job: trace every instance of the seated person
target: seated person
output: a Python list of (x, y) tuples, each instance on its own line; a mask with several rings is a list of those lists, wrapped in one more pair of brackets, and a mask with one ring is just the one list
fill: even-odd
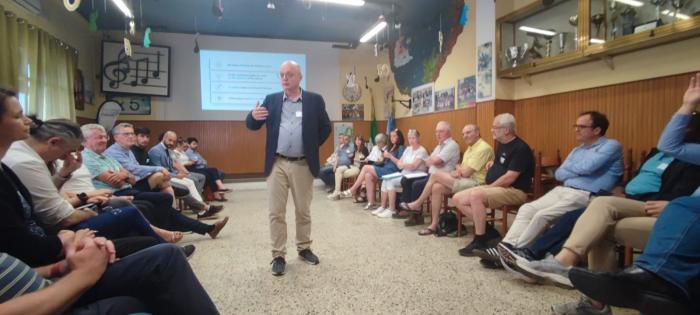
[(391, 218), (396, 212), (396, 200), (397, 194), (396, 189), (401, 187), (401, 179), (406, 175), (426, 172), (427, 168), (425, 162), (429, 157), (426, 149), (420, 145), (419, 139), (420, 135), (418, 131), (414, 129), (409, 129), (407, 135), (409, 145), (404, 151), (400, 159), (388, 153), (384, 157), (394, 162), (401, 171), (401, 176), (382, 180), (381, 193), (381, 200), (380, 207), (371, 213), (381, 218)]
[[(459, 161), (460, 151), (459, 145), (451, 138), (451, 127), (449, 123), (445, 121), (441, 121), (436, 124), (435, 134), (438, 144), (431, 153), (430, 157), (425, 163), (429, 167), (427, 176), (410, 179), (406, 178), (402, 178), (402, 186), (401, 203), (404, 209), (407, 209), (407, 204), (418, 199), (430, 179), (431, 176), (439, 171), (447, 173), (454, 171)], [(418, 211), (409, 211), (411, 215), (404, 223), (407, 226), (419, 225), (424, 223), (424, 219), (420, 210)]]
[(335, 186), (334, 175), (338, 168), (343, 166), (346, 170), (353, 162), (354, 154), (355, 150), (354, 146), (350, 141), (350, 135), (341, 134), (339, 137), (339, 145), (332, 156), (333, 157), (331, 163), (322, 167), (319, 172), (319, 177), (329, 188), (328, 192), (331, 192), (335, 190)]
[[(2, 161), (14, 171), (23, 184), (27, 186), (30, 194), (33, 207), (33, 214), (38, 220), (41, 225), (55, 231), (66, 228), (75, 230), (87, 228), (97, 230), (98, 235), (110, 238), (115, 238), (135, 235), (152, 237), (161, 242), (166, 242), (152, 227), (137, 209), (132, 206), (123, 208), (109, 209), (99, 214), (89, 209), (76, 209), (67, 201), (61, 197), (49, 171), (47, 164), (59, 158), (65, 161), (64, 166), (77, 164), (71, 160), (77, 157), (75, 152), (83, 139), (79, 126), (71, 121), (59, 119), (55, 119), (44, 122), (36, 119), (30, 130), (30, 137), (25, 140), (13, 142)], [(65, 175), (65, 170), (58, 170), (59, 180), (65, 182), (71, 174)]]
[(404, 205), (406, 210), (415, 211), (419, 211), (423, 203), (429, 196), (431, 199), (431, 224), (417, 234), (422, 235), (430, 235), (436, 232), (443, 200), (443, 196), (477, 186), (484, 184), (486, 175), (486, 163), (494, 160), (494, 155), (493, 148), (480, 137), (480, 133), (478, 127), (472, 124), (467, 124), (462, 130), (463, 139), (468, 146), (463, 156), (461, 165), (457, 166), (457, 169), (451, 172), (437, 171), (431, 175), (422, 192), (418, 199), (410, 203)]
[(82, 230), (70, 236), (63, 248), (65, 252), (65, 259), (61, 260), (57, 258), (52, 264), (31, 269), (22, 261), (5, 253), (0, 254), (0, 313), (8, 315), (19, 314), (97, 314), (127, 314), (151, 312), (155, 314), (218, 314), (216, 307), (196, 277), (186, 259), (175, 246), (164, 244), (151, 247), (117, 261), (114, 255), (114, 245), (106, 239), (82, 234)]
[[(81, 127), (85, 140), (83, 144), (84, 148), (82, 154), (84, 163), (88, 168), (94, 187), (102, 189), (111, 189), (116, 196), (132, 196), (137, 200), (147, 201), (155, 205), (155, 210), (159, 212), (158, 217), (172, 217), (181, 224), (173, 225), (167, 224), (171, 227), (176, 226), (181, 231), (189, 231), (193, 230), (200, 234), (214, 231), (218, 233), (216, 226), (223, 227), (227, 218), (214, 225), (205, 225), (184, 216), (170, 206), (173, 202), (171, 194), (155, 191), (149, 191), (149, 186), (145, 178), (137, 182), (135, 176), (121, 166), (119, 162), (105, 154), (107, 141), (107, 136), (101, 125), (88, 124)], [(215, 209), (210, 209), (204, 214), (197, 217), (202, 218), (215, 214)], [(115, 174), (124, 176), (116, 179), (113, 178)]]
[[(362, 169), (354, 185), (347, 190), (341, 193), (341, 197), (345, 198), (352, 197), (363, 182), (367, 193), (367, 205), (363, 208), (366, 210), (373, 210), (377, 208), (375, 190), (375, 185), (377, 180), (381, 179), (382, 176), (396, 172), (399, 170), (393, 160), (386, 157), (391, 155), (398, 159), (403, 154), (404, 148), (404, 140), (402, 132), (396, 128), (390, 134), (390, 139), (391, 143), (382, 150), (382, 156), (372, 165), (365, 165)], [(375, 139), (379, 147), (386, 141), (386, 135), (380, 134)]]
[[(148, 148), (150, 141), (150, 129), (145, 127), (141, 128), (135, 128), (134, 131), (136, 138), (135, 142), (130, 148), (138, 164), (146, 166), (151, 165), (149, 156), (148, 155)], [(127, 168), (130, 172), (135, 173), (135, 171)], [(117, 158), (113, 156), (115, 159)]]
[[(58, 234), (48, 235), (45, 231), (33, 210), (35, 205), (29, 192), (16, 175), (4, 162), (0, 167), (0, 223), (0, 252), (4, 252), (14, 256), (34, 266), (49, 263), (63, 254), (61, 245), (65, 242), (68, 231)], [(20, 105), (14, 92), (0, 89), (0, 159), (5, 158), (5, 154), (14, 142), (20, 142), (28, 137), (32, 121), (24, 116)], [(122, 239), (115, 240), (116, 250), (118, 257), (123, 257), (134, 252), (159, 243), (156, 239), (148, 237), (130, 237)], [(46, 164), (34, 153), (33, 157), (28, 159), (37, 159), (41, 161), (37, 165), (46, 168)], [(47, 187), (52, 187), (51, 180), (44, 176), (36, 175), (48, 183)], [(42, 169), (38, 168), (36, 173), (43, 174)], [(56, 197), (59, 202), (61, 197)]]
[[(592, 196), (601, 195), (609, 195), (623, 173), (623, 157), (621, 145), (615, 140), (604, 137), (609, 125), (607, 117), (599, 112), (589, 111), (580, 114), (574, 126), (576, 138), (581, 144), (573, 149), (555, 173), (556, 180), (563, 183), (548, 192), (541, 197), (520, 207), (514, 220), (503, 240), (503, 246), (510, 247), (524, 247), (530, 244), (553, 222), (567, 212), (587, 207)], [(493, 247), (484, 251), (479, 250), (474, 253), (483, 259), (495, 262), (500, 262), (498, 251)]]
[[(170, 174), (165, 168), (153, 166), (141, 166), (137, 161), (134, 154), (130, 149), (135, 143), (135, 137), (132, 124), (126, 123), (119, 123), (111, 130), (115, 143), (105, 150), (104, 154), (119, 162), (125, 170), (133, 174), (136, 181), (135, 185), (139, 190), (146, 191), (162, 191), (174, 196), (174, 192), (171, 186), (170, 179)], [(86, 129), (98, 129), (105, 130), (99, 125), (91, 124), (87, 124)]]
[(190, 193), (184, 197), (185, 202), (196, 211), (198, 211), (198, 215), (205, 215), (209, 212), (218, 212), (224, 207), (220, 206), (211, 206), (205, 203), (200, 193), (202, 192), (205, 177), (202, 174), (178, 172), (175, 167), (174, 163), (170, 157), (169, 149), (175, 148), (177, 136), (173, 131), (166, 131), (161, 138), (161, 142), (150, 149), (149, 154), (150, 162), (155, 166), (164, 167), (171, 175), (171, 182), (175, 187), (180, 186), (185, 187)]
[(224, 192), (218, 188), (223, 188), (223, 183), (219, 177), (218, 170), (209, 168), (205, 169), (201, 169), (198, 171), (194, 171), (193, 168), (195, 161), (190, 160), (189, 156), (185, 153), (189, 147), (188, 143), (182, 138), (178, 138), (176, 141), (176, 145), (174, 149), (170, 151), (171, 158), (175, 163), (173, 164), (178, 172), (194, 172), (204, 176), (205, 178), (205, 186), (208, 186), (213, 196), (213, 200), (218, 201), (229, 201), (224, 198)]
[[(612, 234), (603, 237), (598, 245), (593, 245), (588, 249), (589, 267), (594, 270), (614, 270), (618, 264), (613, 254), (618, 241), (636, 248), (645, 247), (647, 230), (640, 235), (640, 227), (649, 228), (654, 222), (655, 218), (635, 217), (628, 217), (629, 209), (644, 207), (648, 210), (664, 206), (668, 201), (684, 196), (690, 196), (700, 184), (697, 180), (700, 175), (700, 166), (678, 160), (669, 155), (654, 149), (640, 168), (638, 174), (624, 187), (624, 193), (610, 197), (599, 197), (594, 201), (597, 207), (607, 203), (606, 208), (593, 208), (593, 203), (586, 208), (572, 211), (562, 216), (557, 223), (529, 246), (522, 248), (498, 247), (502, 263), (511, 270), (531, 281), (545, 280), (533, 267), (539, 262), (531, 262), (545, 259), (548, 252), (556, 256), (562, 249), (582, 214), (587, 211), (591, 211), (586, 217), (593, 213), (597, 216), (608, 216), (605, 223), (600, 225), (600, 229), (608, 229), (611, 223), (615, 230), (605, 234)], [(602, 222), (582, 221), (581, 224), (592, 225)], [(693, 130), (696, 136), (700, 134), (697, 130)], [(601, 232), (595, 231), (594, 236)], [(602, 204), (596, 200), (601, 199)], [(590, 228), (584, 232), (589, 233)], [(615, 207), (625, 208), (621, 210)]]
[[(581, 216), (563, 250), (552, 260), (542, 261), (542, 268), (536, 269), (548, 279), (561, 279), (560, 283), (570, 281), (569, 274), (570, 268), (581, 260), (582, 249), (592, 245), (604, 246), (608, 243), (604, 237), (610, 237), (609, 227), (596, 234), (599, 225), (608, 222), (610, 218), (627, 217), (616, 224), (616, 232), (624, 220), (638, 220), (628, 228), (638, 233), (614, 233), (615, 239), (624, 245), (626, 240), (650, 238), (643, 255), (635, 264), (640, 270), (637, 274), (646, 275), (657, 270), (664, 265), (672, 267), (666, 272), (656, 274), (681, 289), (687, 289), (688, 282), (699, 274), (698, 259), (700, 251), (689, 245), (688, 241), (697, 244), (697, 233), (691, 228), (697, 225), (698, 212), (693, 210), (698, 206), (697, 198), (681, 198), (674, 207), (667, 207), (666, 201), (640, 205), (630, 202), (616, 205), (608, 204), (611, 214), (598, 221), (593, 220), (600, 216), (588, 211)], [(700, 102), (700, 72), (691, 78), (689, 86), (683, 97), (683, 104), (667, 125), (660, 138), (657, 147), (662, 151), (681, 161), (700, 165), (700, 138), (697, 133), (698, 126), (696, 110)], [(583, 298), (582, 303), (592, 310), (599, 310), (604, 308), (603, 304), (592, 299)], [(601, 260), (612, 251), (608, 246), (608, 250), (601, 251)], [(691, 197), (700, 197), (700, 189), (696, 189)], [(555, 306), (554, 309), (569, 308), (572, 303), (561, 306)], [(651, 281), (645, 285), (663, 284), (663, 282)], [(596, 198), (589, 207), (598, 202)], [(696, 237), (686, 239), (686, 235)], [(578, 234), (582, 232), (589, 234)]]
[(473, 256), (475, 249), (485, 250), (490, 247), (489, 242), (500, 239), (501, 235), (492, 225), (486, 223), (486, 208), (499, 208), (506, 205), (521, 205), (526, 201), (528, 192), (530, 192), (535, 165), (532, 152), (528, 144), (515, 134), (516, 122), (513, 114), (505, 113), (497, 115), (494, 119), (492, 130), (493, 137), (499, 144), (496, 149), (494, 162), (487, 164), (486, 185), (472, 188), (459, 192), (453, 196), (453, 202), (462, 214), (472, 219), (474, 224), (475, 236), (471, 243), (458, 251), (461, 256)]
[(340, 198), (340, 191), (343, 178), (351, 178), (356, 176), (360, 173), (360, 169), (365, 159), (369, 154), (369, 152), (362, 137), (358, 135), (355, 138), (353, 146), (354, 150), (352, 154), (352, 163), (349, 165), (340, 165), (335, 168), (335, 176), (334, 191), (327, 197), (331, 200), (336, 200)]
[[(212, 178), (218, 179), (215, 181), (216, 187), (216, 191), (221, 192), (227, 192), (232, 191), (224, 186), (223, 181), (225, 178), (225, 173), (218, 169), (208, 165), (207, 161), (198, 151), (199, 147), (199, 143), (197, 139), (193, 137), (189, 137), (187, 140), (187, 148), (185, 152), (191, 161), (195, 161), (194, 165), (190, 166), (190, 170), (194, 172), (202, 173), (207, 172), (212, 172)], [(214, 183), (210, 183), (211, 187), (214, 187)]]

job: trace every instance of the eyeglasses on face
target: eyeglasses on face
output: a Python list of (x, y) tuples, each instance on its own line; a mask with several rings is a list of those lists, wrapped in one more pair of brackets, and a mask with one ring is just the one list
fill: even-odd
[(592, 130), (593, 126), (581, 125), (576, 125), (576, 124), (572, 126), (574, 129), (579, 130), (585, 129), (587, 128), (591, 128)]

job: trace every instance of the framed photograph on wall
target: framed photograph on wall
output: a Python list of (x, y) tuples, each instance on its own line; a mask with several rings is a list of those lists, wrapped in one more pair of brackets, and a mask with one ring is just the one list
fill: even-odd
[(438, 112), (451, 110), (455, 110), (455, 87), (445, 89), (436, 91), (435, 94), (435, 111)]
[(116, 42), (102, 41), (101, 90), (105, 92), (159, 96), (169, 97), (170, 87), (170, 47), (152, 45), (148, 48), (132, 45), (132, 57), (126, 56), (123, 42)]
[(457, 108), (474, 107), (476, 104), (476, 83), (475, 76), (470, 76), (465, 78), (458, 80), (458, 84), (457, 89), (458, 89), (457, 96)]
[(411, 93), (412, 105), (412, 109), (413, 115), (415, 115), (433, 112), (434, 110), (434, 82), (412, 88)]
[(341, 114), (342, 120), (364, 120), (364, 104), (342, 104), (342, 110)]

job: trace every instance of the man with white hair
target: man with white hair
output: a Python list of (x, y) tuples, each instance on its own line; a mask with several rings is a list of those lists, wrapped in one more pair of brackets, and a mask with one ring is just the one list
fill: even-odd
[(488, 247), (487, 243), (500, 238), (499, 232), (492, 226), (486, 223), (486, 208), (499, 208), (506, 205), (521, 205), (527, 200), (527, 193), (531, 191), (531, 186), (535, 165), (532, 151), (528, 144), (516, 135), (516, 124), (514, 116), (508, 112), (495, 116), (491, 131), (494, 139), (499, 142), (495, 154), (495, 160), (487, 164), (486, 185), (475, 187), (458, 193), (453, 196), (453, 201), (459, 210), (466, 216), (470, 217), (474, 223), (475, 235), (473, 241), (464, 248), (459, 250), (461, 256), (474, 256), (473, 249), (480, 249), (484, 250)]
[[(440, 171), (449, 173), (455, 170), (460, 156), (460, 148), (456, 141), (451, 138), (451, 127), (449, 123), (445, 121), (439, 121), (436, 126), (435, 130), (435, 134), (438, 144), (431, 153), (430, 157), (426, 160), (426, 164), (429, 168), (428, 171), (429, 176), (410, 179), (404, 178), (402, 181), (402, 199), (401, 208), (410, 210), (407, 204), (418, 199), (432, 174)], [(409, 211), (413, 214), (403, 223), (407, 226), (419, 225), (425, 223), (421, 211)]]
[(315, 266), (320, 260), (311, 250), (311, 221), (310, 210), (313, 188), (313, 180), (319, 173), (319, 148), (328, 137), (331, 130), (331, 125), (322, 95), (302, 90), (299, 85), (302, 78), (301, 68), (297, 62), (285, 60), (280, 67), (280, 80), (284, 91), (267, 95), (262, 105), (258, 102), (246, 118), (247, 129), (258, 130), (265, 124), (267, 129), (266, 140), (265, 173), (267, 177), (269, 208), (269, 220), (273, 258), (271, 269), (273, 275), (280, 276), (285, 274), (287, 229), (285, 217), (288, 194), (291, 189), (295, 205), (296, 233), (296, 246), (300, 259)]

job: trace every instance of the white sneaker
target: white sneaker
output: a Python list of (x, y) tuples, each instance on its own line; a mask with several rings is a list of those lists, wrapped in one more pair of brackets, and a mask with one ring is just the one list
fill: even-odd
[(326, 197), (330, 200), (339, 200), (340, 198), (340, 192), (338, 192), (336, 191)]
[(377, 217), (382, 218), (392, 218), (392, 216), (394, 212), (390, 209), (386, 208), (384, 211), (378, 214), (377, 213)]
[(374, 204), (369, 203), (362, 209), (367, 210), (372, 210), (377, 209), (375, 208), (379, 206)]
[(339, 197), (342, 198), (348, 198), (352, 197), (352, 194), (350, 190), (347, 190), (340, 192)]
[(373, 215), (377, 215), (384, 211), (386, 209), (384, 208), (380, 206), (380, 207), (375, 210), (374, 210), (370, 213)]

